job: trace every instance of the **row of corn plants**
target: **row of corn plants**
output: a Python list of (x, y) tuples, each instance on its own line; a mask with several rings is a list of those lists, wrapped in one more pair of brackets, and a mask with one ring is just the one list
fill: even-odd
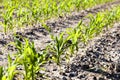
[[(35, 50), (34, 43), (29, 41), (28, 39), (24, 38), (24, 43), (23, 43), (16, 38), (15, 37), (15, 41), (16, 42), (10, 43), (14, 45), (17, 50), (17, 53), (11, 56), (13, 56), (15, 57), (14, 61), (9, 54), (8, 56), (8, 64), (7, 68), (0, 67), (0, 80), (11, 80), (15, 79), (17, 80), (21, 80), (22, 75), (23, 76), (23, 79), (26, 80), (36, 80), (37, 76), (36, 74), (38, 74), (40, 70), (44, 70), (44, 68), (40, 67), (45, 63), (47, 62), (45, 61), (48, 61), (46, 57), (47, 57), (47, 55), (45, 51), (43, 51), (39, 53)], [(21, 75), (20, 77), (17, 77), (17, 75)], [(17, 69), (19, 68), (23, 69), (21, 70)], [(16, 79), (15, 77), (16, 75)], [(42, 77), (42, 74), (41, 75)]]
[[(53, 46), (49, 48), (52, 48), (53, 52), (53, 54), (57, 56), (58, 57), (53, 57), (57, 59), (57, 64), (60, 64), (60, 61), (61, 57), (60, 56), (64, 54), (64, 55), (69, 56), (67, 55), (69, 54), (66, 55), (65, 51), (66, 53), (69, 49), (69, 53), (71, 54), (68, 55), (72, 55), (77, 51), (78, 51), (79, 47), (78, 45), (80, 42), (84, 42), (82, 43), (87, 44), (89, 40), (90, 40), (101, 33), (105, 27), (108, 28), (109, 26), (113, 26), (114, 22), (119, 21), (120, 19), (120, 6), (113, 8), (111, 11), (99, 12), (94, 16), (93, 14), (90, 14), (86, 17), (91, 21), (88, 24), (82, 23), (82, 20), (79, 22), (76, 28), (70, 28), (66, 29), (66, 32), (61, 33), (57, 38), (57, 36), (51, 39), (55, 40), (54, 41), (54, 43), (50, 46)], [(68, 36), (64, 38), (62, 37), (64, 37), (63, 34), (66, 33), (67, 33)]]
[[(87, 16), (90, 21), (88, 24), (83, 23), (82, 20), (78, 23), (77, 27), (73, 28), (69, 28), (64, 32), (60, 33), (60, 35), (58, 36), (51, 35), (51, 37), (53, 40), (46, 48), (46, 49), (40, 52), (35, 51), (34, 42), (30, 42), (28, 39), (24, 39), (24, 42), (19, 41), (15, 36), (15, 40), (16, 41), (11, 44), (15, 45), (16, 50), (17, 48), (17, 53), (14, 55), (15, 59), (12, 59), (10, 55), (8, 55), (8, 64), (7, 68), (5, 67), (0, 67), (0, 79), (3, 80), (13, 80), (13, 78), (15, 78), (19, 75), (23, 76), (23, 79), (26, 80), (36, 80), (36, 78), (40, 76), (40, 74), (39, 76), (41, 70), (44, 70), (44, 64), (45, 64), (49, 61), (53, 61), (60, 65), (62, 58), (70, 58), (71, 55), (74, 55), (75, 52), (78, 51), (79, 47), (78, 45), (81, 41), (82, 42), (86, 44), (87, 44), (88, 41), (98, 35), (102, 32), (104, 28), (108, 28), (108, 27), (113, 25), (115, 22), (120, 20), (120, 6), (116, 7), (113, 8), (113, 9), (109, 11), (101, 12), (97, 13), (95, 16), (91, 14)], [(19, 68), (20, 66), (22, 70), (17, 69)], [(67, 34), (67, 36), (64, 36), (64, 34)], [(18, 35), (14, 35), (16, 36)], [(18, 78), (17, 80), (19, 80)]]
[[(104, 3), (112, 1), (113, 0), (63, 0), (65, 1), (61, 0), (31, 0), (33, 1), (29, 0), (2, 0), (1, 5), (4, 8), (1, 8), (2, 11), (0, 16), (2, 17), (3, 21), (0, 22), (0, 25), (2, 25), (5, 33), (6, 33), (10, 30), (12, 30), (16, 28), (32, 26), (36, 24), (41, 24), (45, 22), (46, 20), (56, 16), (63, 16), (67, 13), (78, 10), (78, 11), (84, 9), (88, 8), (89, 7), (95, 6), (95, 5)], [(44, 28), (44, 25), (43, 26)]]

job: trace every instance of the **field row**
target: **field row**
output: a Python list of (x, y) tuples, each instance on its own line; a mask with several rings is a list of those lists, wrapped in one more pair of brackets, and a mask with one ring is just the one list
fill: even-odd
[(104, 3), (114, 1), (112, 0), (63, 0), (65, 1), (57, 0), (31, 0), (33, 1), (29, 0), (11, 0), (13, 1), (9, 0), (3, 0), (1, 3), (1, 7), (0, 11), (1, 15), (0, 14), (1, 20), (0, 24), (3, 28), (4, 29), (0, 31), (4, 31), (5, 34), (11, 30), (15, 31), (14, 30), (14, 29), (22, 27), (35, 26), (33, 25), (42, 24), (44, 28), (45, 27), (44, 22), (48, 19), (52, 18), (56, 16), (57, 17), (61, 17), (73, 11), (77, 11), (91, 7), (95, 6), (95, 5)]
[[(0, 79), (3, 80), (13, 80), (14, 77), (16, 77), (17, 79), (18, 80), (18, 74), (19, 75), (23, 76), (24, 80), (36, 80), (37, 77), (39, 77), (41, 76), (36, 74), (38, 74), (45, 75), (38, 72), (44, 70), (44, 64), (45, 64), (50, 61), (52, 61), (58, 64), (59, 66), (61, 63), (61, 59), (64, 58), (69, 60), (70, 56), (75, 54), (74, 53), (79, 49), (78, 45), (81, 41), (82, 42), (85, 44), (87, 44), (88, 41), (101, 33), (105, 27), (106, 28), (111, 27), (115, 22), (120, 20), (120, 6), (118, 6), (113, 8), (109, 11), (107, 10), (104, 12), (98, 12), (95, 17), (93, 14), (90, 14), (87, 16), (89, 20), (90, 20), (88, 24), (83, 23), (81, 19), (78, 24), (75, 28), (69, 28), (64, 32), (60, 33), (60, 35), (58, 36), (51, 35), (52, 41), (46, 48), (46, 49), (40, 52), (37, 52), (34, 46), (34, 43), (29, 41), (29, 40), (25, 38), (23, 39), (24, 43), (22, 42), (18, 39), (16, 38), (20, 35), (15, 35), (14, 40), (16, 41), (12, 43), (15, 47), (17, 49), (17, 53), (14, 55), (15, 59), (12, 59), (10, 53), (8, 56), (8, 66), (6, 67), (1, 67), (0, 70)], [(17, 69), (20, 67), (22, 70)], [(68, 36), (63, 36), (66, 35)]]

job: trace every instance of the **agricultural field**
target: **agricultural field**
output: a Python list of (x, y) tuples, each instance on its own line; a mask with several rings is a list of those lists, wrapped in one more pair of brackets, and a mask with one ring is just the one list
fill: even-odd
[(0, 80), (120, 80), (120, 0), (0, 0)]

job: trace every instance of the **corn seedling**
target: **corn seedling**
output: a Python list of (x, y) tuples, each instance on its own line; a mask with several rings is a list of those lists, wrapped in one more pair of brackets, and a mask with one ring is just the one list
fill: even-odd
[(21, 41), (20, 41), (17, 39), (15, 39), (15, 45), (18, 51), (17, 56), (16, 54), (17, 60), (16, 58), (16, 63), (19, 63), (19, 65), (23, 65), (23, 67), (25, 71), (23, 73), (25, 80), (35, 80), (36, 78), (36, 74), (39, 70), (43, 69), (39, 67), (44, 64), (46, 61), (46, 57), (45, 59), (46, 54), (44, 52), (39, 54), (40, 53), (37, 53), (35, 49), (34, 44), (33, 42), (29, 42), (29, 40), (28, 39), (24, 39), (25, 43), (24, 45)]
[(51, 35), (53, 36), (51, 37), (54, 42), (51, 44), (50, 48), (50, 52), (54, 53), (53, 54), (53, 57), (52, 57), (55, 62), (59, 65), (60, 63), (62, 53), (63, 55), (66, 49), (67, 49), (69, 45), (68, 44), (68, 40), (63, 38), (64, 33), (61, 33), (59, 37)]
[[(3, 20), (4, 20), (3, 23), (1, 23), (4, 28), (5, 35), (7, 33), (8, 29), (12, 29), (13, 28), (12, 25), (13, 27), (12, 22), (12, 17), (14, 9), (15, 8), (9, 8), (5, 11), (6, 12), (2, 14)], [(9, 26), (9, 27), (8, 28), (8, 26)]]
[(75, 50), (78, 51), (78, 44), (82, 34), (81, 30), (80, 26), (81, 28), (82, 21), (80, 21), (77, 26), (77, 27), (73, 29), (74, 28), (69, 28), (67, 31), (68, 36), (68, 40), (71, 40), (72, 44), (71, 43), (70, 50), (71, 54), (73, 54)]
[(42, 27), (46, 29), (44, 30), (46, 30), (50, 33), (51, 32), (51, 28), (50, 27), (46, 25), (44, 21), (42, 21)]
[(4, 72), (3, 68), (4, 67), (0, 66), (0, 80), (2, 80), (2, 79)]
[(3, 69), (4, 68), (1, 68), (1, 72), (0, 72), (2, 75), (1, 80), (13, 80), (13, 79), (15, 75), (15, 74), (20, 73), (16, 70), (17, 64), (15, 63), (16, 62), (12, 60), (9, 54), (8, 56), (8, 66), (6, 70), (5, 71), (5, 75)]

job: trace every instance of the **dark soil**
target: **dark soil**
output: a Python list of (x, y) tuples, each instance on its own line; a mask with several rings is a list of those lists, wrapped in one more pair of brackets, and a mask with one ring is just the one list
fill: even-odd
[[(49, 64), (49, 63), (45, 65), (46, 70), (39, 73), (41, 73), (45, 74), (45, 75), (41, 80), (46, 80), (48, 76), (48, 80), (119, 80), (120, 78), (120, 68), (119, 70), (120, 65), (119, 61), (120, 61), (119, 57), (120, 57), (120, 33), (120, 26), (117, 22), (117, 24), (115, 24), (113, 28), (110, 29), (101, 36), (99, 36), (89, 42), (88, 46), (79, 49), (78, 53), (72, 57), (71, 57), (69, 62), (68, 63), (64, 60), (62, 60), (61, 65), (62, 66), (58, 66), (54, 63)], [(82, 19), (84, 22), (88, 22), (88, 19), (84, 16), (86, 16), (90, 13), (95, 14), (98, 12), (104, 11), (109, 9), (109, 10), (114, 6), (116, 6), (120, 4), (120, 0), (117, 0), (117, 1), (109, 3), (107, 3), (103, 5), (99, 5), (95, 7), (85, 10), (79, 11), (81, 12), (73, 12), (72, 14), (68, 15), (65, 16), (67, 17), (61, 17), (56, 20), (57, 19), (54, 19), (46, 21), (46, 23), (51, 29), (51, 33), (55, 35), (57, 35), (62, 31), (69, 27), (75, 27), (79, 21), (80, 20)], [(27, 28), (23, 30), (19, 30), (15, 33), (28, 38), (32, 41), (34, 41), (37, 51), (39, 51), (43, 50), (46, 46), (48, 44), (51, 42), (50, 36), (47, 30), (46, 30), (40, 25), (36, 26), (38, 27)], [(0, 36), (0, 65), (5, 66), (6, 66), (7, 62), (7, 54), (9, 53), (11, 54), (15, 52), (15, 49), (10, 44), (7, 48), (6, 45), (12, 41), (14, 41), (13, 36), (11, 32), (7, 35), (4, 35), (1, 31)], [(22, 41), (22, 40), (20, 37), (19, 39)], [(38, 80), (39, 80), (41, 79), (39, 77)]]

